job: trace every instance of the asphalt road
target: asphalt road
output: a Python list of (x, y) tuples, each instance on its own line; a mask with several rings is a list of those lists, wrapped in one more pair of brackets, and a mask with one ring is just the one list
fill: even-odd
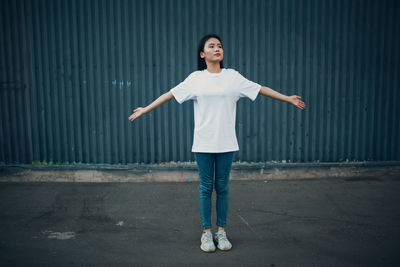
[[(138, 183), (0, 183), (0, 266), (250, 266), (399, 266), (400, 228), (400, 179), (395, 177), (378, 177), (374, 178), (329, 178), (298, 180), (230, 181), (230, 202), (227, 231), (228, 236), (234, 247), (228, 252), (203, 253), (199, 248), (201, 231), (198, 203), (198, 182)], [(215, 193), (213, 199), (213, 220), (215, 232)]]

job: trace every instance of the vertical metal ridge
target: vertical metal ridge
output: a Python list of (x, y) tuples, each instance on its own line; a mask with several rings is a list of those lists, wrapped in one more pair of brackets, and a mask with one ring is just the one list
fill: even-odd
[(97, 5), (97, 3), (90, 1), (89, 3), (94, 7), (86, 6), (85, 10), (86, 37), (87, 37), (86, 46), (87, 59), (88, 65), (87, 67), (88, 71), (86, 77), (82, 82), (87, 87), (88, 93), (88, 112), (89, 116), (86, 118), (88, 127), (88, 131), (87, 136), (88, 140), (89, 154), (90, 162), (97, 163), (98, 161), (97, 156), (98, 158), (97, 150), (98, 148), (96, 142), (97, 137), (96, 122), (93, 118), (97, 111), (97, 107), (95, 99), (95, 84), (94, 73), (97, 69), (95, 62), (95, 52), (98, 46), (95, 45), (94, 36), (97, 32), (97, 28), (93, 27), (93, 24), (95, 24), (94, 14), (94, 10)]
[[(385, 29), (382, 27), (385, 19), (386, 18), (384, 10), (384, 6), (386, 3), (384, 0), (378, 8), (378, 15), (377, 19), (378, 25), (378, 29), (382, 29), (377, 33), (377, 38), (378, 40), (376, 49), (380, 52), (376, 59), (376, 63), (377, 71), (376, 69), (377, 76), (376, 83), (377, 93), (377, 97), (375, 115), (376, 113), (374, 122), (375, 126), (374, 129), (380, 129), (382, 120), (382, 111), (384, 103), (383, 95), (384, 89), (382, 86), (382, 76), (384, 75), (382, 67), (383, 61), (384, 52), (383, 48), (384, 44), (384, 40), (382, 39)], [(373, 145), (373, 149), (379, 154), (381, 154), (382, 142), (382, 131), (374, 131), (376, 138)]]
[[(27, 28), (27, 20), (25, 8), (26, 4), (22, 2), (19, 11), (19, 15), (21, 19), (21, 23), (19, 26), (21, 38), (21, 53), (22, 55), (20, 71), (21, 71), (21, 79), (23, 86), (23, 93), (21, 97), (23, 99), (22, 110), (22, 116), (20, 122), (21, 123), (20, 130), (23, 134), (23, 145), (20, 147), (21, 151), (21, 159), (18, 159), (17, 162), (28, 163), (32, 162), (33, 155), (32, 138), (31, 132), (32, 130), (32, 124), (30, 114), (30, 109), (31, 105), (30, 102), (31, 76), (30, 61), (29, 36)], [(1, 161), (1, 155), (0, 157), (0, 163)]]
[(361, 20), (363, 13), (363, 9), (365, 5), (362, 2), (361, 5), (355, 8), (356, 12), (354, 25), (352, 29), (352, 34), (355, 39), (355, 43), (353, 46), (353, 54), (358, 56), (353, 58), (354, 70), (354, 74), (351, 80), (351, 86), (354, 90), (353, 97), (355, 104), (355, 110), (352, 115), (352, 118), (354, 122), (349, 125), (356, 125), (353, 130), (352, 143), (352, 153), (350, 158), (359, 158), (359, 148), (362, 146), (360, 137), (359, 139), (360, 133), (361, 113), (362, 107), (360, 87), (360, 83), (359, 79), (354, 78), (361, 75), (360, 71), (361, 45), (360, 31), (361, 33)]
[(82, 125), (80, 121), (80, 117), (79, 110), (80, 112), (79, 83), (79, 54), (78, 49), (77, 30), (78, 30), (76, 18), (77, 11), (75, 6), (77, 1), (71, 1), (66, 3), (70, 5), (68, 5), (67, 18), (70, 24), (68, 28), (69, 32), (69, 39), (67, 40), (71, 42), (70, 49), (71, 55), (71, 82), (69, 90), (70, 90), (70, 104), (69, 108), (70, 112), (69, 129), (69, 135), (71, 136), (70, 151), (71, 162), (82, 162), (82, 158), (80, 154), (82, 154), (81, 145), (81, 139), (80, 139), (82, 131)]
[[(298, 88), (296, 88), (294, 81), (294, 73), (297, 71), (294, 69), (296, 61), (295, 53), (294, 30), (294, 20), (295, 16), (294, 7), (294, 3), (290, 1), (285, 2), (286, 7), (285, 10), (287, 17), (287, 24), (288, 24), (286, 29), (287, 33), (287, 59), (286, 57), (287, 71), (286, 94), (289, 95), (299, 95)], [(287, 145), (285, 151), (284, 150), (285, 160), (293, 163), (294, 145), (294, 109), (288, 106), (287, 109), (287, 124), (286, 139)]]
[[(146, 29), (142, 29), (143, 16), (143, 1), (138, 1), (138, 5), (135, 10), (136, 24), (136, 31), (137, 35), (135, 40), (137, 45), (136, 48), (138, 52), (137, 55), (138, 64), (136, 68), (137, 77), (136, 78), (138, 85), (137, 91), (138, 95), (138, 101), (140, 106), (144, 106), (148, 104), (149, 101), (145, 99), (144, 93), (148, 90), (143, 84), (144, 79), (143, 74), (143, 63), (141, 64), (139, 63), (143, 61), (143, 56), (145, 52), (142, 43), (144, 38), (143, 35), (143, 31)], [(146, 146), (143, 146), (143, 144), (147, 145), (147, 138), (146, 131), (147, 129), (146, 124), (146, 120), (142, 117), (137, 124), (139, 135), (135, 136), (139, 139), (137, 144), (139, 149), (137, 152), (137, 162), (145, 162), (145, 157), (147, 153)]]
[[(271, 99), (264, 98), (265, 104), (267, 106), (266, 111), (268, 118), (266, 121), (265, 127), (267, 128), (266, 133), (266, 161), (273, 159), (272, 153), (273, 147), (273, 142), (272, 119), (274, 115), (272, 112), (272, 107), (271, 103), (272, 103)], [(267, 20), (267, 29), (266, 33), (267, 39), (265, 51), (272, 51), (273, 37), (272, 35), (273, 31), (272, 23), (273, 13), (269, 11), (272, 9), (272, 1), (270, 1), (266, 7), (266, 12), (272, 15), (266, 16)], [(265, 57), (266, 59), (265, 63), (266, 67), (266, 76), (267, 74), (266, 86), (273, 88), (273, 76), (271, 64), (272, 58), (273, 53), (266, 53)]]
[(43, 62), (42, 53), (42, 36), (40, 24), (40, 18), (44, 16), (42, 14), (41, 16), (42, 10), (40, 7), (40, 3), (36, 2), (36, 11), (39, 16), (36, 16), (37, 20), (36, 21), (36, 31), (35, 35), (37, 36), (36, 45), (37, 43), (36, 50), (37, 54), (35, 55), (37, 60), (37, 88), (38, 92), (37, 96), (38, 108), (37, 113), (38, 111), (38, 144), (41, 144), (37, 147), (39, 148), (38, 154), (39, 158), (45, 161), (48, 159), (46, 151), (47, 145), (45, 141), (47, 138), (42, 136), (46, 134), (44, 124), (44, 115), (45, 111), (44, 104), (44, 88), (43, 67), (42, 60)]
[[(331, 104), (332, 102), (332, 110), (334, 110), (333, 114), (331, 143), (334, 144), (338, 144), (338, 129), (340, 129), (339, 120), (340, 107), (338, 105), (340, 99), (339, 98), (340, 94), (339, 93), (341, 89), (340, 86), (340, 74), (341, 76), (340, 69), (340, 55), (341, 49), (340, 45), (342, 41), (339, 33), (341, 32), (339, 28), (340, 24), (341, 16), (339, 11), (342, 10), (341, 6), (338, 0), (338, 7), (332, 11), (336, 12), (334, 14), (332, 33), (334, 33), (333, 38), (334, 42), (333, 43), (333, 48), (335, 52), (333, 55), (333, 73), (332, 90), (333, 94)], [(332, 157), (338, 159), (339, 150), (337, 145), (332, 147)], [(311, 106), (312, 102), (308, 105)]]
[[(154, 57), (150, 63), (151, 63), (154, 80), (152, 84), (154, 94), (153, 95), (153, 99), (157, 98), (166, 92), (164, 88), (161, 88), (160, 81), (160, 49), (159, 40), (152, 38), (152, 34), (149, 34), (148, 37), (150, 41), (152, 54), (154, 54)], [(152, 161), (153, 163), (161, 161), (163, 152), (162, 147), (162, 117), (162, 108), (160, 108), (155, 110), (154, 131), (154, 155)], [(152, 33), (161, 31), (160, 26), (160, 17), (161, 17), (159, 8), (154, 10), (154, 15), (152, 16), (150, 11), (150, 17), (152, 18), (151, 31)]]
[[(360, 152), (363, 157), (368, 159), (367, 154), (368, 150), (367, 149), (367, 140), (369, 135), (369, 131), (367, 131), (367, 124), (369, 123), (368, 116), (369, 105), (368, 100), (370, 96), (364, 93), (365, 94), (361, 94), (361, 97), (363, 105), (361, 110), (362, 122), (361, 129), (364, 129), (360, 132), (362, 143), (360, 148)], [(371, 41), (371, 35), (363, 35), (362, 39), (361, 54), (364, 55), (361, 59), (361, 77), (363, 78), (360, 83), (361, 91), (363, 88), (367, 88), (368, 84), (367, 75), (368, 77), (368, 69), (370, 61), (370, 53), (367, 54), (366, 51), (368, 51), (368, 45)], [(363, 27), (361, 28), (363, 32), (367, 32), (370, 28), (368, 22), (371, 21), (367, 19), (371, 17), (371, 12), (372, 12), (369, 1), (364, 3), (365, 9), (364, 16), (362, 22)]]
[[(33, 155), (32, 160), (39, 159), (41, 158), (40, 151), (41, 146), (39, 140), (39, 136), (40, 132), (39, 127), (39, 102), (37, 97), (38, 93), (38, 75), (37, 50), (36, 52), (37, 40), (36, 28), (37, 27), (33, 26), (37, 24), (37, 15), (36, 17), (32, 15), (29, 19), (27, 26), (28, 26), (29, 36), (28, 38), (31, 40), (30, 44), (31, 56), (30, 54), (31, 62), (31, 67), (32, 72), (30, 94), (30, 104), (31, 102), (30, 116), (32, 123), (32, 132), (31, 130), (32, 138), (32, 143)], [(32, 2), (28, 2), (28, 11), (32, 10), (31, 14), (37, 11), (36, 5), (32, 5)]]
[(48, 26), (49, 25), (48, 16), (49, 16), (48, 11), (47, 6), (45, 2), (40, 2), (40, 8), (41, 12), (40, 25), (41, 30), (40, 33), (40, 37), (42, 41), (41, 46), (45, 52), (41, 54), (42, 60), (42, 75), (43, 95), (43, 99), (40, 99), (43, 101), (42, 112), (42, 128), (44, 132), (43, 141), (45, 145), (44, 151), (44, 157), (47, 162), (53, 162), (51, 151), (53, 151), (53, 135), (50, 129), (53, 129), (52, 124), (52, 120), (50, 110), (52, 110), (51, 103), (50, 75), (49, 48), (49, 41), (48, 37), (49, 33)]
[[(177, 84), (184, 79), (182, 74), (183, 72), (182, 66), (183, 62), (183, 45), (182, 41), (183, 37), (182, 35), (181, 26), (183, 25), (182, 20), (183, 13), (182, 12), (182, 2), (177, 2), (173, 9), (174, 25), (173, 27), (174, 31), (175, 47), (174, 52), (176, 52), (175, 57), (176, 61), (174, 75), (175, 73), (175, 83)], [(176, 132), (175, 137), (175, 144), (174, 148), (176, 149), (176, 157), (172, 160), (177, 161), (181, 161), (181, 156), (183, 153), (183, 146), (181, 145), (182, 139), (182, 135), (181, 135), (183, 128), (182, 120), (183, 116), (183, 106), (187, 106), (187, 102), (183, 105), (178, 105), (176, 109), (177, 127), (181, 128), (182, 130)]]
[(103, 128), (104, 126), (104, 141), (105, 147), (106, 163), (112, 164), (114, 161), (115, 154), (114, 149), (114, 141), (111, 134), (112, 129), (115, 129), (111, 126), (112, 120), (112, 106), (111, 108), (112, 96), (111, 91), (113, 86), (114, 86), (113, 82), (116, 81), (115, 75), (113, 72), (113, 65), (114, 55), (113, 50), (114, 32), (111, 24), (112, 22), (112, 6), (113, 6), (111, 1), (103, 1), (103, 10), (104, 8), (103, 18), (104, 22), (103, 27), (104, 34), (103, 36), (104, 46), (103, 50), (104, 66), (104, 76), (106, 83), (103, 94), (104, 98), (102, 100), (104, 107), (103, 121), (104, 121)]
[[(267, 122), (266, 117), (268, 116), (267, 109), (266, 98), (262, 98), (258, 101), (260, 102), (258, 111), (260, 114), (258, 124), (258, 131), (257, 136), (259, 137), (257, 143), (258, 141), (259, 146), (257, 158), (259, 158), (259, 161), (266, 161), (267, 156), (266, 153), (266, 140), (268, 137), (266, 131), (266, 126)], [(259, 5), (257, 16), (261, 17), (258, 21), (262, 26), (260, 30), (257, 38), (260, 44), (258, 49), (266, 49), (268, 26), (266, 15), (264, 15), (266, 11), (266, 1), (260, 1), (260, 7)], [(269, 78), (266, 69), (266, 56), (261, 56), (261, 52), (257, 52), (258, 56), (259, 63), (258, 67), (260, 74), (259, 81), (262, 86), (267, 86), (267, 82)], [(253, 149), (257, 150), (257, 146)], [(261, 98), (261, 95), (257, 96)], [(229, 34), (232, 35), (231, 31)]]
[(4, 161), (13, 162), (13, 158), (11, 146), (11, 135), (9, 123), (10, 123), (8, 99), (9, 97), (9, 90), (7, 82), (11, 82), (9, 78), (9, 69), (7, 65), (9, 61), (8, 56), (10, 53), (9, 49), (10, 49), (5, 40), (9, 40), (9, 36), (10, 24), (7, 18), (7, 14), (9, 14), (9, 7), (7, 2), (0, 10), (0, 15), (1, 37), (3, 37), (0, 43), (1, 67), (0, 77), (1, 81), (1, 97), (0, 101), (1, 105), (0, 109), (1, 113), (1, 138), (0, 142), (2, 147), (2, 156), (4, 157)]
[(90, 38), (91, 32), (88, 28), (87, 17), (89, 16), (87, 7), (86, 2), (79, 1), (77, 2), (78, 16), (78, 26), (80, 24), (78, 37), (79, 41), (80, 61), (80, 74), (79, 78), (80, 90), (81, 114), (82, 134), (81, 133), (83, 151), (82, 156), (82, 162), (93, 162), (93, 154), (92, 150), (90, 134), (91, 130), (90, 118), (91, 114), (93, 114), (91, 109), (92, 105), (92, 100), (90, 96), (90, 85), (88, 82), (90, 73), (92, 70), (90, 63), (90, 56), (91, 52), (89, 48), (90, 46)]
[(353, 57), (349, 57), (349, 54), (354, 54), (353, 46), (352, 41), (354, 40), (354, 36), (352, 30), (354, 22), (354, 17), (352, 13), (355, 9), (351, 6), (355, 2), (348, 2), (347, 5), (346, 19), (347, 23), (343, 25), (347, 25), (348, 29), (345, 36), (345, 49), (343, 54), (344, 58), (343, 62), (347, 60), (347, 64), (343, 64), (345, 67), (345, 79), (344, 81), (345, 85), (343, 95), (343, 102), (342, 102), (344, 110), (343, 116), (347, 116), (347, 120), (343, 120), (343, 125), (342, 140), (344, 137), (346, 141), (343, 147), (343, 160), (348, 160), (351, 155), (351, 150), (353, 142), (352, 137), (352, 125), (354, 113), (353, 106), (355, 105), (350, 105), (350, 99), (353, 99), (352, 95), (353, 93), (353, 88), (350, 84), (352, 80), (354, 66), (352, 61)]
[[(392, 44), (391, 48), (393, 52), (392, 63), (390, 67), (392, 71), (391, 84), (390, 82), (388, 86), (392, 89), (393, 93), (392, 100), (392, 110), (391, 114), (400, 114), (400, 105), (398, 105), (399, 94), (398, 89), (400, 72), (399, 67), (400, 58), (399, 51), (398, 47), (400, 47), (399, 39), (400, 39), (399, 35), (397, 33), (400, 26), (400, 20), (398, 19), (391, 23), (392, 26), (390, 35), (394, 37), (393, 46)], [(398, 117), (391, 115), (392, 120), (391, 124), (392, 126), (392, 130), (390, 134), (390, 144), (391, 152), (389, 158), (392, 159), (396, 158), (396, 152), (397, 154), (397, 158), (400, 158), (400, 155), (398, 155), (398, 147), (400, 147), (400, 142), (399, 138), (395, 138), (400, 135), (400, 121)], [(399, 6), (399, 2), (394, 2), (394, 6), (392, 10), (395, 10), (392, 15), (393, 19), (395, 19), (395, 15), (393, 14), (398, 14), (400, 10)]]
[[(390, 31), (393, 24), (392, 15), (390, 11), (394, 8), (390, 4), (390, 2), (386, 2), (384, 8), (385, 19), (384, 36), (383, 34), (384, 42), (382, 64), (382, 68), (383, 72), (382, 77), (382, 85), (384, 89), (383, 106), (382, 105), (383, 113), (383, 117), (380, 122), (383, 122), (382, 129), (382, 139), (384, 139), (389, 136), (391, 126), (389, 114), (392, 107), (387, 99), (390, 99), (393, 94), (393, 89), (389, 85), (389, 81), (395, 77), (391, 77), (391, 65), (390, 67), (391, 49), (390, 44), (393, 43), (393, 36)], [(383, 160), (390, 160), (389, 152), (390, 148), (390, 143), (386, 140), (382, 140), (382, 151)]]
[(112, 119), (114, 122), (114, 127), (111, 132), (113, 133), (112, 139), (116, 141), (114, 143), (115, 149), (115, 155), (113, 163), (118, 163), (122, 162), (123, 153), (123, 149), (122, 144), (123, 140), (122, 115), (121, 109), (123, 101), (122, 95), (125, 87), (125, 82), (121, 70), (121, 55), (122, 51), (121, 46), (121, 31), (120, 12), (121, 8), (120, 5), (120, 1), (115, 1), (113, 4), (113, 19), (111, 20), (114, 30), (113, 45), (114, 49), (113, 54), (114, 54), (113, 71), (115, 79), (119, 81), (119, 85), (111, 90), (113, 97), (113, 102), (110, 104), (114, 112)]
[[(6, 156), (10, 155), (6, 151), (6, 144), (8, 140), (9, 136), (5, 131), (6, 130), (5, 117), (6, 110), (5, 106), (6, 98), (5, 91), (3, 88), (6, 78), (5, 79), (6, 64), (4, 59), (6, 52), (6, 44), (4, 39), (0, 39), (0, 58), (4, 60), (0, 60), (0, 80), (1, 84), (0, 97), (0, 150), (0, 164), (6, 160)], [(4, 21), (5, 16), (3, 14), (6, 10), (5, 4), (0, 10), (0, 36), (5, 36)]]
[[(288, 90), (287, 86), (287, 69), (286, 60), (287, 54), (283, 52), (288, 51), (286, 41), (287, 43), (287, 29), (285, 28), (287, 24), (286, 21), (287, 21), (285, 1), (280, 1), (278, 5), (279, 6), (277, 11), (279, 15), (277, 29), (280, 33), (279, 38), (279, 71), (277, 77), (279, 81), (279, 85), (278, 90), (282, 93), (286, 95)], [(278, 155), (282, 160), (286, 160), (287, 136), (287, 106), (281, 103), (277, 103), (279, 111), (280, 117), (277, 121), (281, 132), (279, 142)]]
[(65, 60), (66, 62), (65, 52), (68, 46), (65, 41), (65, 37), (66, 33), (63, 20), (64, 14), (62, 4), (59, 0), (56, 5), (55, 15), (56, 19), (55, 20), (57, 32), (56, 41), (58, 44), (58, 49), (57, 54), (58, 60), (58, 64), (57, 68), (58, 72), (58, 84), (59, 96), (58, 103), (59, 114), (58, 118), (59, 122), (59, 135), (60, 151), (59, 158), (56, 160), (59, 162), (69, 162), (69, 157), (68, 153), (69, 149), (68, 137), (67, 120), (68, 115), (66, 103), (68, 99), (66, 94), (67, 88), (67, 84), (68, 75)]
[[(13, 131), (16, 135), (19, 132), (16, 126), (17, 120), (14, 116), (16, 112), (15, 94), (19, 87), (16, 75), (17, 71), (15, 68), (15, 62), (13, 59), (16, 50), (15, 47), (15, 35), (16, 29), (12, 26), (11, 18), (13, 17), (11, 4), (8, 8), (7, 12), (5, 15), (6, 22), (6, 26), (7, 30), (5, 35), (7, 39), (11, 41), (14, 45), (10, 47), (8, 55), (6, 55), (7, 63), (7, 72), (6, 76), (10, 83), (7, 94), (7, 100), (6, 107), (8, 132), (10, 135)], [(17, 147), (17, 139), (10, 139), (9, 142), (8, 150), (11, 155), (12, 162), (16, 162), (18, 157), (18, 149), (14, 149)]]
[[(20, 46), (21, 44), (19, 37), (21, 31), (18, 28), (19, 25), (13, 25), (13, 28), (11, 40), (15, 43), (14, 48), (12, 52), (13, 66), (12, 70), (14, 79), (16, 84), (18, 84), (12, 94), (10, 99), (12, 104), (12, 113), (10, 117), (12, 118), (11, 123), (11, 127), (16, 133), (18, 137), (18, 141), (13, 144), (15, 156), (14, 157), (16, 161), (22, 157), (22, 149), (21, 144), (23, 144), (24, 136), (21, 134), (23, 133), (21, 125), (22, 114), (23, 100), (22, 93), (23, 95), (24, 87), (23, 80), (21, 79), (20, 60), (21, 53), (17, 52), (21, 50)], [(11, 17), (17, 16), (16, 3), (14, 1), (11, 8)]]
[[(137, 105), (135, 106), (143, 106), (148, 105), (142, 99), (143, 92), (147, 89), (142, 84), (142, 78), (140, 74), (142, 67), (138, 63), (140, 62), (140, 55), (144, 53), (141, 49), (140, 39), (141, 41), (142, 39), (140, 36), (141, 32), (140, 31), (140, 19), (139, 14), (142, 12), (137, 5), (134, 11), (134, 19), (135, 17), (134, 24), (135, 25), (134, 32), (133, 47), (134, 51), (135, 61), (137, 64), (133, 64), (135, 76), (135, 83), (136, 87), (135, 94), (135, 98)], [(139, 119), (135, 125), (134, 124), (135, 130), (136, 158), (137, 162), (141, 162), (143, 159), (141, 155), (143, 150), (141, 145), (142, 143), (142, 139), (143, 119)]]
[(316, 127), (312, 127), (315, 129), (314, 133), (315, 145), (315, 149), (313, 158), (323, 160), (324, 156), (323, 149), (323, 145), (325, 141), (325, 137), (319, 133), (323, 125), (325, 120), (326, 112), (324, 107), (324, 103), (326, 99), (326, 93), (325, 89), (321, 85), (321, 80), (324, 74), (322, 71), (323, 67), (324, 54), (324, 32), (321, 30), (326, 28), (325, 22), (322, 18), (322, 11), (324, 7), (324, 2), (319, 3), (314, 6), (315, 19), (313, 22), (315, 34), (315, 57), (314, 64), (315, 68), (314, 75), (314, 88), (316, 88), (316, 98), (321, 100), (317, 102), (318, 104), (318, 110), (315, 117), (315, 123)]
[[(366, 131), (368, 122), (368, 99), (370, 96), (363, 92), (368, 85), (368, 65), (370, 62), (370, 57), (368, 52), (368, 43), (370, 43), (370, 35), (363, 34), (361, 37), (361, 46), (360, 51), (361, 55), (360, 62), (361, 67), (360, 70), (360, 96), (362, 105), (360, 109), (360, 118), (361, 122), (360, 129), (360, 134), (359, 136), (361, 140), (360, 153), (362, 157), (366, 157), (367, 153), (367, 136), (370, 134)], [(368, 31), (369, 27), (368, 23), (368, 19), (371, 13), (370, 10), (370, 5), (367, 1), (364, 4), (364, 10), (361, 23), (361, 32), (364, 33)]]
[[(154, 88), (152, 82), (150, 79), (150, 73), (153, 73), (152, 68), (152, 62), (153, 58), (152, 56), (153, 52), (151, 49), (151, 43), (149, 37), (149, 30), (151, 23), (151, 15), (149, 14), (150, 8), (148, 0), (141, 3), (142, 7), (143, 15), (142, 19), (143, 27), (141, 39), (143, 50), (142, 60), (143, 74), (142, 78), (145, 85), (142, 90), (145, 90), (146, 94), (145, 94), (147, 101), (154, 98)], [(146, 142), (145, 155), (144, 161), (147, 162), (153, 163), (154, 157), (154, 127), (153, 129), (154, 121), (154, 114), (153, 112), (145, 122), (149, 124), (145, 129)]]
[(56, 131), (58, 130), (57, 124), (57, 120), (55, 118), (57, 111), (56, 106), (53, 101), (57, 95), (57, 89), (54, 83), (53, 79), (55, 74), (54, 67), (54, 54), (55, 50), (54, 41), (53, 18), (52, 13), (53, 7), (53, 3), (50, 3), (45, 10), (46, 10), (42, 26), (45, 30), (42, 32), (44, 33), (43, 37), (47, 52), (44, 56), (44, 61), (46, 66), (44, 75), (45, 73), (46, 101), (46, 109), (45, 114), (46, 118), (45, 125), (48, 139), (46, 141), (48, 144), (48, 148), (47, 153), (49, 162), (55, 162), (56, 154), (56, 145), (57, 135)]
[(125, 98), (123, 102), (124, 104), (121, 108), (122, 114), (121, 114), (125, 132), (124, 139), (124, 144), (123, 144), (125, 156), (123, 163), (133, 162), (133, 154), (130, 149), (133, 147), (132, 140), (132, 129), (129, 122), (126, 118), (131, 115), (132, 110), (131, 106), (132, 98), (132, 91), (135, 85), (132, 78), (131, 73), (131, 52), (130, 50), (131, 40), (130, 36), (132, 31), (128, 13), (129, 7), (130, 2), (125, 0), (123, 3), (123, 10), (121, 16), (121, 21), (122, 25), (126, 25), (126, 27), (122, 27), (122, 31), (123, 47), (121, 52), (122, 56), (122, 75), (127, 81)]
[(312, 27), (309, 22), (310, 14), (309, 9), (309, 1), (305, 1), (308, 5), (304, 4), (303, 7), (303, 13), (301, 17), (301, 56), (302, 64), (301, 66), (302, 70), (299, 74), (299, 80), (302, 88), (304, 88), (304, 99), (308, 101), (309, 104), (308, 109), (308, 114), (304, 114), (304, 119), (300, 126), (301, 131), (299, 133), (299, 144), (300, 142), (299, 154), (300, 158), (310, 162), (310, 157), (309, 155), (312, 148), (309, 139), (309, 130), (311, 130), (309, 126), (309, 120), (313, 113), (315, 108), (314, 99), (312, 96), (312, 91), (309, 80), (310, 72), (311, 72), (310, 67), (311, 64), (309, 62), (312, 58), (310, 54), (311, 44), (309, 29)]
[(54, 12), (55, 7), (54, 6), (55, 2), (53, 2), (47, 7), (48, 13), (48, 30), (47, 28), (49, 34), (48, 39), (49, 46), (50, 46), (48, 55), (49, 69), (49, 95), (51, 100), (49, 101), (51, 104), (48, 112), (51, 116), (49, 122), (49, 131), (51, 131), (52, 138), (51, 139), (51, 151), (49, 151), (50, 156), (51, 160), (50, 161), (55, 163), (60, 156), (60, 151), (59, 120), (55, 118), (58, 116), (59, 112), (58, 97), (59, 89), (58, 83), (57, 58), (56, 53), (58, 49), (55, 39), (55, 27), (54, 23), (55, 19)]
[[(305, 46), (306, 48), (306, 68), (307, 72), (304, 73), (306, 88), (308, 88), (310, 102), (314, 102), (312, 107), (313, 111), (311, 113), (311, 109), (309, 114), (306, 118), (306, 130), (304, 138), (305, 142), (305, 158), (307, 158), (311, 161), (316, 155), (316, 146), (317, 142), (316, 137), (316, 128), (318, 127), (317, 116), (320, 116), (318, 108), (320, 104), (319, 101), (315, 101), (318, 96), (318, 91), (316, 87), (317, 72), (315, 71), (317, 62), (317, 52), (316, 41), (319, 39), (315, 36), (317, 35), (315, 18), (317, 15), (315, 12), (316, 5), (313, 0), (307, 2), (306, 10), (307, 9), (305, 34), (306, 38), (305, 40), (309, 40), (309, 45)], [(311, 127), (312, 124), (316, 127)]]
[(115, 3), (108, 1), (108, 10), (107, 15), (108, 23), (107, 25), (109, 34), (108, 38), (109, 42), (108, 50), (109, 64), (108, 72), (109, 70), (109, 78), (113, 81), (117, 81), (116, 86), (108, 86), (108, 92), (109, 100), (106, 102), (109, 107), (110, 112), (107, 116), (110, 122), (107, 126), (109, 134), (109, 140), (106, 141), (111, 144), (110, 149), (111, 154), (110, 163), (113, 164), (118, 162), (118, 149), (117, 130), (118, 132), (117, 121), (118, 121), (116, 109), (117, 109), (116, 92), (120, 85), (120, 81), (118, 78), (118, 74), (116, 71), (116, 59), (118, 50), (117, 49), (117, 31), (115, 21), (116, 14), (115, 13), (117, 9)]
[(396, 89), (396, 80), (398, 81), (399, 72), (396, 63), (400, 63), (400, 58), (398, 55), (398, 49), (395, 48), (398, 47), (398, 41), (399, 37), (396, 33), (396, 26), (398, 27), (399, 23), (396, 25), (395, 14), (398, 14), (399, 8), (398, 9), (399, 2), (395, 2), (390, 6), (389, 10), (395, 10), (394, 12), (390, 12), (390, 26), (388, 32), (388, 36), (392, 37), (388, 43), (388, 50), (390, 50), (390, 54), (388, 56), (389, 76), (387, 79), (387, 87), (391, 89), (391, 92), (388, 97), (392, 99), (390, 108), (391, 107), (387, 116), (389, 120), (388, 124), (390, 125), (387, 135), (390, 141), (388, 144), (388, 160), (392, 159), (395, 155), (395, 149), (394, 145), (396, 144), (395, 136), (391, 134), (395, 134), (396, 124), (399, 120), (394, 120), (395, 116), (391, 116), (391, 114), (399, 114), (398, 110), (400, 110), (396, 104), (395, 99), (398, 99), (398, 93)]
[[(167, 72), (169, 76), (168, 81), (168, 86), (171, 87), (179, 83), (175, 78), (176, 71), (175, 64), (175, 59), (176, 59), (174, 51), (176, 50), (174, 46), (176, 41), (173, 30), (175, 26), (172, 22), (174, 19), (174, 15), (172, 11), (174, 7), (173, 5), (168, 5), (167, 10), (167, 37), (166, 41), (170, 44), (174, 44), (174, 45), (168, 45), (167, 47), (168, 51), (167, 52), (169, 56), (167, 59), (168, 63), (167, 64)], [(177, 158), (177, 154), (176, 147), (177, 149), (176, 135), (176, 131), (177, 127), (179, 127), (176, 123), (177, 105), (170, 105), (170, 113), (173, 117), (171, 124), (171, 134), (168, 139), (168, 149), (171, 151), (169, 160), (174, 160)], [(170, 119), (166, 118), (168, 120)]]
[[(366, 157), (370, 160), (373, 160), (373, 155), (375, 150), (374, 143), (374, 139), (376, 138), (375, 134), (376, 134), (375, 130), (376, 120), (376, 109), (375, 111), (377, 101), (376, 100), (377, 87), (376, 76), (372, 76), (370, 82), (372, 90), (371, 91), (371, 98), (369, 98), (368, 105), (370, 109), (370, 113), (371, 119), (368, 125), (369, 130), (370, 134), (368, 136), (368, 144), (367, 142), (368, 152), (367, 150), (368, 156)], [(377, 73), (374, 69), (377, 65), (377, 56), (378, 46), (377, 41), (374, 35), (372, 40), (373, 48), (371, 52), (371, 56), (370, 73)], [(371, 34), (376, 33), (379, 26), (376, 20), (379, 16), (379, 10), (377, 7), (371, 6), (372, 12), (371, 21), (373, 21), (371, 27), (372, 31)]]

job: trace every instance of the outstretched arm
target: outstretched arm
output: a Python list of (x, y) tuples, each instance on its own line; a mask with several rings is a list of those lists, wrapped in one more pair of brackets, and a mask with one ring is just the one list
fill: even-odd
[(159, 97), (149, 105), (143, 108), (144, 107), (139, 107), (133, 110), (134, 113), (128, 118), (131, 121), (133, 121), (142, 115), (149, 112), (165, 103), (173, 98), (173, 94), (169, 91), (166, 93), (165, 93)]
[(302, 98), (301, 97), (296, 95), (288, 96), (282, 94), (270, 88), (263, 86), (262, 86), (260, 91), (259, 94), (266, 96), (282, 101), (287, 102), (301, 109), (305, 109), (306, 106), (304, 102), (300, 100)]

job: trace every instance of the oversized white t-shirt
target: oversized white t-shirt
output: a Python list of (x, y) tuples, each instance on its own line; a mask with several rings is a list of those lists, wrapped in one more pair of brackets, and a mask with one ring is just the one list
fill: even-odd
[(211, 73), (206, 70), (192, 72), (185, 80), (170, 90), (177, 102), (181, 104), (188, 100), (193, 100), (194, 106), (194, 117), (195, 125), (192, 152), (226, 152), (239, 150), (235, 129), (236, 113), (236, 102), (242, 97), (248, 97), (254, 102), (262, 86), (245, 78), (237, 70), (224, 68), (220, 73)]

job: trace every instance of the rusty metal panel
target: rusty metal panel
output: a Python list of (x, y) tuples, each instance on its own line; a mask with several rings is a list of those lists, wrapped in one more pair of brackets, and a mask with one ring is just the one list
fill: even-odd
[(400, 161), (399, 76), (399, 2), (394, 0), (339, 1), (300, 0), (264, 1), (226, 0), (202, 1), (188, 0), (88, 1), (68, 0), (12, 1), (0, 1), (0, 163), (5, 164), (32, 163), (77, 163), (100, 164), (155, 163), (174, 161), (194, 161), (191, 149), (193, 134), (193, 103), (189, 102), (179, 105), (174, 99), (132, 123), (127, 120), (134, 107), (145, 106), (186, 78), (196, 67), (197, 43), (204, 34), (215, 33), (221, 36), (224, 47), (224, 66), (236, 69), (247, 78), (287, 95), (301, 95), (308, 108), (303, 111), (285, 103), (259, 95), (255, 102), (243, 98), (238, 102), (236, 126), (240, 150), (235, 156), (235, 161), (258, 162), (332, 162), (355, 161)]

